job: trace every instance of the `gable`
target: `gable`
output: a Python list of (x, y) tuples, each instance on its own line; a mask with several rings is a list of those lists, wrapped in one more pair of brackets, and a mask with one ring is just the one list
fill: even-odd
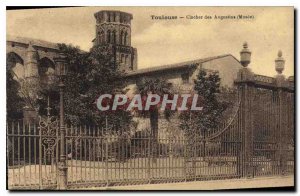
[(222, 58), (214, 59), (202, 63), (198, 68), (192, 75), (191, 80), (195, 79), (200, 69), (204, 69), (210, 71), (218, 71), (219, 75), (221, 79), (221, 86), (224, 87), (233, 87), (234, 85), (234, 80), (236, 79), (238, 71), (242, 68), (242, 66), (238, 60), (233, 56), (229, 55)]

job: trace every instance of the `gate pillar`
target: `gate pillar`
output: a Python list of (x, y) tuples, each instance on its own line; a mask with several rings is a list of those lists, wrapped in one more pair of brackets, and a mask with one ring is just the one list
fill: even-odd
[(254, 85), (254, 75), (252, 71), (247, 67), (250, 63), (251, 53), (246, 42), (243, 46), (245, 48), (240, 52), (241, 56), (241, 63), (243, 67), (239, 70), (238, 74), (237, 79), (235, 83), (238, 87), (239, 94), (241, 101), (241, 111), (240, 115), (241, 121), (240, 131), (241, 135), (241, 141), (240, 152), (238, 156), (238, 172), (241, 177), (246, 177), (250, 178), (253, 177), (253, 164), (252, 160), (253, 152), (253, 124), (252, 109), (254, 90), (255, 90)]
[(286, 155), (287, 144), (286, 140), (287, 128), (287, 112), (285, 107), (286, 103), (286, 92), (285, 90), (287, 86), (288, 88), (288, 83), (285, 77), (282, 73), (284, 69), (285, 60), (282, 56), (282, 52), (280, 51), (279, 50), (278, 55), (278, 56), (275, 60), (275, 70), (277, 71), (276, 80), (276, 84), (278, 95), (278, 126), (279, 146), (279, 157), (280, 171), (282, 175), (285, 175), (286, 173), (287, 162)]

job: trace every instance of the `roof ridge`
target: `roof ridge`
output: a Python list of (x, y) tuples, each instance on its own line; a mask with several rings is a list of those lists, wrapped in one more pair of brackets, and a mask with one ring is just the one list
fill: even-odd
[(32, 42), (32, 44), (38, 46), (51, 48), (56, 49), (58, 49), (58, 45), (57, 45), (58, 43), (48, 41), (40, 39), (33, 38), (20, 36), (11, 35), (7, 34), (9, 35), (6, 35), (6, 41), (12, 41), (16, 42), (29, 44), (29, 42)]
[(184, 66), (184, 64), (188, 64), (201, 63), (212, 60), (225, 57), (227, 56), (231, 56), (237, 60), (238, 61), (233, 55), (228, 53), (228, 54), (219, 55), (215, 56), (208, 57), (195, 59), (193, 60), (185, 61), (177, 63), (161, 65), (153, 67), (147, 68), (138, 69), (133, 71), (128, 72), (128, 74), (133, 74), (142, 71), (147, 71), (145, 70), (152, 71), (156, 71), (165, 68), (170, 68), (174, 66)]

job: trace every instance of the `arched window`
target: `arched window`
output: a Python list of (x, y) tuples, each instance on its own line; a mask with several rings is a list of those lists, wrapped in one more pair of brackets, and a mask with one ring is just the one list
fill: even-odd
[(104, 41), (104, 33), (105, 32), (101, 31), (99, 36), (100, 40), (100, 43), (103, 43)]
[(125, 63), (127, 66), (128, 62), (128, 55), (125, 55)]
[(40, 77), (40, 81), (45, 84), (49, 84), (54, 82), (55, 78), (55, 64), (49, 59), (45, 57), (39, 60), (38, 71)]
[(109, 14), (109, 22), (114, 22), (115, 20), (115, 16), (113, 15), (116, 15), (112, 12), (110, 13)]
[(121, 30), (120, 41), (121, 46), (123, 44), (123, 40), (124, 32), (122, 31)]
[(127, 38), (128, 40), (128, 36), (127, 32), (125, 32), (124, 37), (124, 45), (127, 45), (128, 41)]
[(115, 45), (116, 41), (116, 31), (113, 31), (112, 34), (112, 43), (114, 43)]
[(111, 17), (110, 13), (107, 13), (108, 17), (108, 22), (111, 22)]
[(116, 22), (116, 13), (113, 13), (113, 21)]
[(100, 17), (100, 23), (104, 22), (104, 17), (105, 17), (103, 12)]
[(124, 61), (124, 55), (122, 53), (121, 58), (121, 62), (123, 65)]
[(7, 70), (11, 70), (13, 73), (14, 74), (13, 78), (17, 80), (20, 79), (24, 78), (25, 74), (24, 62), (22, 58), (17, 54), (13, 52), (11, 52), (7, 54)]
[(124, 22), (123, 21), (123, 16), (124, 15), (120, 14), (120, 23)]
[(111, 37), (111, 31), (109, 29), (107, 32), (107, 43), (110, 43)]

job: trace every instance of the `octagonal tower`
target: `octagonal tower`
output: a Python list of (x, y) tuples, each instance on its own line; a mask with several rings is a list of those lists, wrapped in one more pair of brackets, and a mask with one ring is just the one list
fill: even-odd
[(95, 46), (108, 46), (112, 47), (114, 54), (114, 58), (117, 64), (119, 69), (127, 72), (137, 69), (137, 49), (131, 46), (131, 26), (132, 14), (127, 13), (119, 11), (105, 10), (95, 13), (94, 15), (96, 19), (96, 36), (93, 41)]

